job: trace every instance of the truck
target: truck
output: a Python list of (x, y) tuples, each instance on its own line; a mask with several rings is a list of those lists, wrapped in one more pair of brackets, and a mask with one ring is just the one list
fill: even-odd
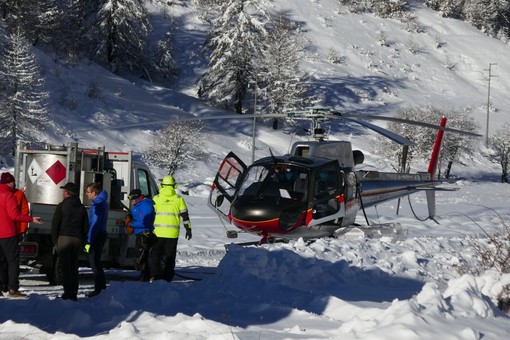
[[(51, 222), (56, 207), (63, 199), (61, 186), (71, 181), (79, 186), (79, 196), (83, 204), (88, 208), (91, 203), (84, 193), (88, 183), (99, 182), (108, 193), (109, 214), (107, 225), (107, 240), (102, 253), (102, 261), (106, 268), (133, 268), (136, 254), (135, 237), (127, 233), (124, 223), (124, 219), (130, 210), (128, 195), (131, 190), (139, 188), (146, 197), (152, 197), (159, 193), (155, 178), (148, 167), (142, 161), (134, 159), (132, 152), (118, 151), (107, 151), (104, 146), (95, 149), (78, 147), (78, 143), (70, 142), (65, 145), (19, 141), (16, 148), (14, 172), (17, 188), (24, 188), (32, 216), (39, 216), (45, 221), (43, 225), (29, 224), (28, 230), (20, 244), (20, 255), (21, 263), (38, 269), (45, 274), (50, 284), (58, 284), (60, 280), (59, 260), (51, 238)], [(88, 255), (83, 253), (80, 259), (80, 265), (88, 266)]]

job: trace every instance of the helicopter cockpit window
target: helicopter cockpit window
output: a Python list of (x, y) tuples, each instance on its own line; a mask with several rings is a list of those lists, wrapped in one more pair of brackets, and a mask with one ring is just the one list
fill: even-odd
[(240, 187), (239, 194), (240, 196), (247, 195), (256, 195), (262, 187), (262, 183), (269, 173), (269, 171), (266, 167), (262, 166), (252, 166), (248, 171)]
[(239, 196), (247, 195), (264, 196), (272, 196), (303, 201), (306, 201), (308, 189), (308, 173), (306, 169), (287, 164), (277, 164), (275, 168), (274, 165), (266, 165), (254, 166), (249, 169), (247, 174), (244, 179), (239, 191)]

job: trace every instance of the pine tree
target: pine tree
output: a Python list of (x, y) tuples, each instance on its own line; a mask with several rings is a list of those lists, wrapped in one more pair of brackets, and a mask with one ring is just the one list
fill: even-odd
[(3, 56), (0, 66), (0, 77), (1, 81), (0, 94), (0, 119), (2, 123), (0, 129), (0, 138), (2, 142), (2, 153), (14, 152), (17, 140), (36, 140), (40, 138), (40, 132), (45, 130), (49, 117), (46, 107), (46, 100), (49, 94), (43, 90), (44, 79), (41, 75), (35, 56), (31, 51), (29, 44), (22, 34), (21, 28), (17, 28), (9, 37), (9, 41), (3, 52)]
[(261, 67), (261, 71), (258, 79), (261, 85), (260, 94), (261, 102), (266, 102), (264, 106), (267, 113), (283, 114), (286, 109), (294, 109), (303, 108), (309, 104), (309, 98), (305, 95), (307, 90), (306, 81), (306, 75), (300, 70), (299, 65), (302, 55), (302, 45), (300, 40), (292, 35), (291, 21), (281, 14), (277, 19), (273, 28), (268, 31), (266, 42), (266, 46), (258, 63)]
[(52, 43), (55, 49), (57, 49), (58, 42), (61, 34), (60, 29), (61, 28), (60, 23), (65, 15), (59, 8), (56, 0), (39, 0), (32, 3), (38, 5), (34, 7), (37, 17), (36, 24), (33, 29), (34, 33), (35, 45), (39, 42)]
[(101, 60), (106, 61), (113, 71), (117, 71), (118, 67), (126, 66), (131, 70), (137, 69), (146, 72), (144, 64), (144, 56), (146, 51), (149, 35), (152, 29), (147, 10), (144, 8), (142, 0), (102, 0), (102, 2), (94, 28), (94, 37), (99, 38), (97, 42), (97, 51), (96, 56)]
[(18, 27), (23, 30), (25, 38), (29, 40), (31, 44), (36, 45), (40, 43), (56, 43), (55, 39), (60, 35), (59, 27), (64, 13), (59, 8), (56, 0), (40, 0), (36, 1), (26, 0), (11, 0), (6, 2), (7, 13), (9, 14), (9, 21), (12, 27)]
[(198, 93), (199, 97), (204, 98), (214, 104), (234, 109), (238, 113), (242, 113), (248, 85), (256, 79), (254, 62), (262, 53), (265, 31), (264, 22), (268, 17), (266, 10), (266, 0), (226, 0), (220, 11), (221, 16), (213, 21), (213, 28), (206, 42), (206, 46), (211, 52), (208, 69), (200, 80)]
[(464, 5), (463, 11), (465, 20), (472, 24), (472, 25), (485, 32), (492, 35), (498, 30), (497, 24), (498, 20), (498, 14), (499, 8), (494, 0), (467, 0)]
[(88, 25), (86, 21), (87, 14), (85, 10), (85, 4), (83, 0), (67, 0), (64, 4), (64, 9), (65, 15), (61, 23), (62, 32), (61, 39), (64, 51), (69, 57), (74, 59), (79, 55), (80, 47), (84, 45), (85, 33), (87, 31)]
[(172, 55), (171, 46), (171, 42), (172, 36), (170, 32), (167, 32), (154, 46), (152, 51), (151, 66), (154, 71), (153, 73), (161, 77), (159, 78), (169, 79), (175, 74), (176, 66), (175, 61)]

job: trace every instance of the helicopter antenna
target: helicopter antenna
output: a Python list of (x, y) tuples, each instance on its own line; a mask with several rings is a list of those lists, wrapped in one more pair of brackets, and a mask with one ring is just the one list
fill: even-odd
[(269, 148), (269, 151), (272, 159), (275, 165), (277, 164), (277, 162), (276, 158), (273, 153), (271, 148)]

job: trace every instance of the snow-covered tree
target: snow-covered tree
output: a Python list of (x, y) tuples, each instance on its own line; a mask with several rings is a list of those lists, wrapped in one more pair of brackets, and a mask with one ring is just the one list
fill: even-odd
[(97, 39), (96, 57), (101, 61), (105, 61), (113, 71), (117, 71), (118, 67), (126, 66), (131, 70), (137, 69), (146, 72), (144, 62), (149, 36), (152, 28), (147, 11), (143, 4), (143, 0), (101, 0), (101, 4), (93, 31), (93, 40)]
[[(406, 172), (410, 172), (411, 163), (414, 158), (420, 158), (422, 154), (422, 148), (423, 144), (430, 144), (430, 138), (428, 137), (426, 128), (419, 126), (393, 122), (388, 125), (388, 129), (416, 143), (414, 146), (410, 146), (406, 153), (401, 145), (392, 142), (384, 136), (377, 136), (376, 153), (385, 157), (385, 161), (389, 161), (393, 169), (397, 171)], [(428, 116), (427, 111), (423, 108), (415, 108), (405, 107), (397, 109), (395, 116), (400, 119), (424, 121), (424, 117)], [(405, 156), (406, 159), (405, 164), (402, 164)]]
[(59, 34), (60, 36), (59, 23), (62, 19), (63, 13), (59, 8), (56, 0), (40, 0), (36, 1), (26, 0), (6, 0), (7, 13), (9, 14), (9, 21), (12, 27), (20, 27), (24, 32), (25, 38), (29, 40), (31, 44), (36, 45), (40, 43), (54, 43)]
[(198, 15), (201, 20), (205, 22), (210, 23), (217, 17), (221, 6), (226, 0), (193, 0), (198, 11)]
[(429, 7), (441, 13), (444, 17), (461, 18), (463, 17), (463, 6), (466, 0), (425, 0), (425, 4)]
[(443, 16), (465, 20), (487, 34), (501, 39), (506, 40), (510, 37), (510, 1), (506, 0), (426, 0), (425, 4), (431, 8), (440, 12)]
[(171, 33), (167, 32), (153, 47), (152, 51), (151, 62), (151, 68), (156, 77), (167, 79), (171, 78), (175, 74), (176, 70), (176, 66), (175, 61), (172, 55), (171, 41), (172, 37)]
[(404, 0), (362, 0), (358, 1), (346, 0), (339, 0), (340, 3), (347, 6), (351, 11), (356, 12), (372, 12), (379, 16), (383, 17), (387, 17), (400, 16), (406, 9), (408, 1)]
[(232, 108), (238, 113), (242, 113), (248, 85), (256, 80), (254, 61), (262, 54), (265, 31), (264, 22), (269, 18), (266, 11), (267, 1), (263, 0), (227, 0), (220, 9), (221, 16), (213, 21), (213, 27), (206, 42), (206, 48), (211, 51), (208, 68), (200, 80), (199, 85), (198, 95), (216, 105), (221, 105), (227, 108)]
[[(468, 158), (472, 156), (477, 148), (479, 142), (475, 136), (464, 134), (446, 132), (444, 135), (441, 151), (441, 163), (446, 163), (443, 173), (445, 178), (449, 178), (452, 166), (454, 162), (461, 163), (463, 158)], [(463, 131), (475, 133), (479, 128), (474, 119), (465, 111), (448, 110), (447, 112), (441, 112), (435, 109), (433, 112), (435, 113), (435, 124), (438, 124), (441, 116), (447, 116), (447, 122), (446, 126), (452, 128)]]
[(501, 179), (502, 183), (508, 183), (508, 174), (510, 158), (510, 124), (506, 123), (496, 132), (494, 136), (490, 138), (490, 142), (489, 143), (491, 150), (488, 156), (491, 161), (496, 162), (501, 166), (502, 174)]
[[(385, 156), (391, 163), (392, 167), (396, 170), (407, 172), (410, 170), (410, 164), (413, 159), (420, 159), (424, 161), (428, 161), (437, 135), (436, 131), (430, 128), (411, 124), (393, 122), (389, 124), (388, 129), (416, 143), (416, 145), (409, 147), (405, 166), (402, 170), (403, 148), (401, 145), (394, 143), (389, 143), (385, 137), (378, 137), (378, 144), (377, 153)], [(404, 108), (399, 108), (396, 113), (396, 117), (403, 119), (437, 125), (439, 125), (442, 115), (447, 117), (447, 127), (469, 132), (473, 132), (477, 129), (477, 125), (471, 117), (464, 112), (450, 110), (446, 112), (442, 110), (430, 106), (414, 108), (410, 107)], [(474, 136), (450, 132), (446, 132), (444, 136), (441, 151), (440, 158), (447, 163), (445, 173), (449, 176), (452, 164), (459, 161), (464, 157), (470, 157), (474, 152), (476, 144)]]
[(33, 140), (40, 138), (40, 134), (48, 124), (49, 115), (45, 104), (49, 94), (43, 90), (44, 79), (41, 74), (35, 55), (30, 51), (30, 45), (24, 37), (19, 27), (9, 36), (8, 43), (4, 49), (0, 65), (0, 119), (2, 123), (0, 127), (1, 153), (14, 152), (16, 141), (20, 139)]
[(293, 108), (303, 108), (309, 104), (309, 99), (306, 95), (308, 87), (306, 74), (300, 70), (299, 64), (302, 57), (302, 44), (298, 37), (293, 36), (291, 22), (286, 16), (279, 15), (276, 20), (273, 27), (268, 30), (266, 41), (266, 47), (261, 56), (258, 63), (260, 68), (257, 79), (260, 85), (258, 87), (260, 95), (258, 96), (264, 104), (264, 110), (268, 113), (283, 114), (286, 109)]
[[(39, 0), (36, 2), (32, 2), (32, 4), (37, 10), (38, 19), (32, 30), (35, 34), (34, 39), (34, 45), (37, 45), (39, 42), (44, 43), (53, 43), (54, 48), (56, 49), (57, 41), (59, 41), (61, 33), (60, 30), (60, 22), (62, 22), (64, 15), (63, 11), (58, 8), (57, 0)], [(37, 7), (33, 5), (37, 3)]]
[(491, 30), (490, 26), (494, 24), (497, 19), (497, 11), (498, 7), (493, 0), (479, 0), (473, 1), (467, 0), (464, 5), (464, 14), (465, 20), (469, 22), (474, 26), (486, 32)]
[(152, 138), (149, 146), (142, 158), (151, 166), (166, 170), (168, 174), (173, 174), (178, 169), (183, 169), (193, 167), (193, 161), (204, 155), (203, 149), (204, 145), (202, 131), (203, 127), (203, 123), (199, 121), (187, 121), (183, 122), (175, 121), (156, 133)]
[(87, 14), (85, 8), (85, 4), (83, 0), (66, 0), (64, 4), (64, 9), (65, 15), (61, 23), (62, 32), (61, 39), (63, 43), (64, 52), (71, 58), (76, 58), (80, 53), (80, 47), (85, 44), (85, 33), (88, 27), (86, 20)]

